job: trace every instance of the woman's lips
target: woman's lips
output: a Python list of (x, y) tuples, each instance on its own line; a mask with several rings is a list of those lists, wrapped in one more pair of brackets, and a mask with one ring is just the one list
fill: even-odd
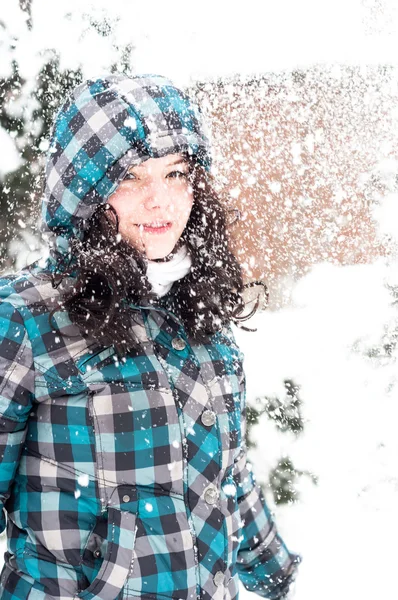
[(142, 225), (137, 225), (139, 228), (141, 230), (151, 234), (162, 234), (170, 230), (172, 226), (172, 223), (169, 223), (165, 226), (157, 227), (153, 227)]

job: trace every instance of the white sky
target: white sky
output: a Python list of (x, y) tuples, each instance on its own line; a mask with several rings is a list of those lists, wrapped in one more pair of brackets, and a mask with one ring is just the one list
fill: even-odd
[[(134, 68), (136, 72), (156, 72), (171, 77), (180, 85), (193, 79), (238, 73), (251, 74), (327, 62), (372, 63), (396, 62), (396, 37), (398, 30), (398, 4), (393, 0), (258, 0), (247, 0), (243, 3), (225, 1), (203, 0), (197, 5), (182, 0), (133, 2), (129, 0), (99, 0), (95, 2), (71, 0), (66, 4), (47, 0), (33, 0), (34, 31), (28, 34), (22, 21), (17, 0), (7, 3), (6, 21), (13, 32), (20, 37), (18, 53), (24, 71), (35, 71), (42, 60), (37, 54), (46, 46), (61, 49), (63, 63), (73, 67), (82, 60), (87, 77), (101, 72), (110, 59), (109, 43), (107, 39), (101, 41), (89, 28), (88, 13), (102, 19), (105, 15), (113, 20), (113, 36), (120, 43), (132, 42), (136, 48), (134, 55)], [(65, 13), (71, 13), (70, 19), (65, 19)]]

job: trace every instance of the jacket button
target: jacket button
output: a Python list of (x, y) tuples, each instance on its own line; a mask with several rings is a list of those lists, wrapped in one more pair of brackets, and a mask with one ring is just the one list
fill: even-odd
[(124, 495), (122, 499), (124, 503), (125, 501), (126, 503), (130, 501), (130, 496), (128, 495)]
[(96, 558), (99, 558), (101, 555), (101, 551), (98, 549), (93, 552), (95, 553), (93, 553)]
[(173, 348), (176, 350), (181, 351), (185, 349), (186, 345), (185, 341), (181, 338), (179, 337), (175, 337), (177, 338), (173, 338), (171, 343)]
[(206, 503), (212, 505), (216, 502), (218, 496), (218, 492), (216, 487), (214, 486), (209, 486), (206, 490), (204, 494), (204, 498)]
[(206, 426), (213, 426), (216, 420), (216, 416), (214, 412), (210, 410), (206, 410), (201, 414), (201, 419), (202, 423)]
[(222, 584), (224, 580), (224, 574), (222, 571), (218, 571), (214, 576), (213, 580), (215, 585), (218, 586)]

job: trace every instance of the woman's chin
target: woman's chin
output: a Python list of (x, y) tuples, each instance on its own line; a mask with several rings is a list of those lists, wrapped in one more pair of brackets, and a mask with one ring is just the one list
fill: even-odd
[(167, 257), (173, 250), (174, 246), (172, 247), (163, 248), (155, 249), (146, 249), (145, 255), (148, 260), (154, 260), (163, 259)]
[(176, 240), (171, 240), (166, 244), (155, 244), (146, 246), (145, 254), (148, 259), (149, 260), (165, 259), (168, 255), (172, 253), (176, 245)]
[(154, 253), (146, 253), (146, 258), (149, 260), (159, 260), (167, 258), (172, 251), (172, 248), (171, 250), (163, 253), (158, 253), (160, 252)]

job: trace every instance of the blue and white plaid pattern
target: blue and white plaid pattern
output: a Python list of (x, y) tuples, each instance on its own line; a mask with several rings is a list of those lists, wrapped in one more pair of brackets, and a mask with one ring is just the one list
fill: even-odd
[[(138, 597), (196, 600), (235, 600), (238, 596), (238, 578), (249, 589), (268, 599), (284, 598), (300, 558), (288, 550), (278, 534), (262, 494), (247, 463), (245, 442), (245, 380), (242, 354), (229, 327), (209, 338), (208, 344), (192, 344), (177, 316), (167, 308), (167, 295), (155, 306), (138, 307), (132, 326), (139, 337), (142, 349), (118, 362), (112, 347), (104, 348), (81, 336), (65, 312), (56, 312), (53, 327), (47, 319), (59, 292), (51, 287), (50, 274), (36, 266), (0, 280), (1, 449), (0, 470), (0, 499), (7, 512), (8, 547), (0, 580), (1, 600), (71, 600), (76, 598), (111, 600)], [(204, 411), (211, 411), (215, 422), (203, 420)]]

